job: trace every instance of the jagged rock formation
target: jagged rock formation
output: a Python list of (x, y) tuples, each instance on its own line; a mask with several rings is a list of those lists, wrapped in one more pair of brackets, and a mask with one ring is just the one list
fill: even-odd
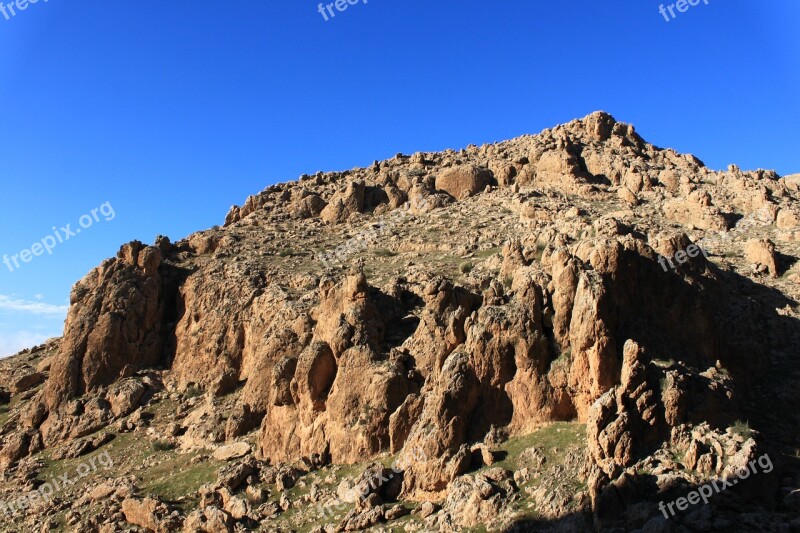
[[(576, 497), (578, 514), (591, 508), (598, 528), (632, 522), (630, 486), (644, 483), (636, 473), (674, 448), (685, 454), (689, 470), (714, 474), (732, 457), (752, 457), (766, 442), (724, 437), (736, 420), (747, 420), (778, 440), (792, 421), (755, 420), (768, 383), (778, 383), (787, 413), (797, 406), (796, 369), (787, 366), (800, 343), (797, 314), (800, 213), (797, 176), (782, 178), (771, 171), (709, 170), (695, 157), (647, 144), (632, 127), (600, 112), (532, 136), (463, 150), (402, 156), (350, 171), (302, 176), (299, 181), (274, 185), (228, 212), (224, 227), (200, 232), (174, 244), (161, 236), (152, 247), (131, 242), (74, 286), (64, 337), (49, 348), (47, 369), (14, 378), (13, 396), (26, 395), (3, 430), (2, 464), (23, 465), (38, 453), (71, 445), (76, 457), (107, 444), (90, 440), (97, 431), (114, 427), (119, 434), (144, 430), (186, 453), (248, 438), (256, 455), (200, 493), (197, 511), (181, 518), (160, 502), (127, 492), (119, 504), (126, 521), (154, 531), (180, 521), (188, 531), (226, 531), (239, 523), (266, 522), (286, 509), (283, 500), (270, 504), (250, 493), (247, 502), (234, 494), (240, 486), (255, 491), (259, 475), (289, 490), (299, 476), (294, 471), (275, 474), (269, 465), (303, 464), (305, 473), (333, 464), (354, 464), (390, 453), (418, 453), (417, 459), (403, 468), (400, 497), (443, 504), (429, 522), (442, 530), (486, 524), (499, 516), (513, 526), (516, 484), (530, 482), (529, 474), (487, 471), (482, 479), (468, 476), (476, 467), (494, 462), (489, 448), (536, 431), (551, 421), (572, 421), (587, 424), (586, 462), (570, 459), (571, 471), (588, 485), (585, 497)], [(381, 500), (348, 516), (344, 528), (400, 518), (401, 509), (375, 511)], [(180, 399), (170, 423), (155, 431), (143, 406), (174, 397)], [(568, 498), (557, 505), (532, 489), (533, 498), (552, 520), (574, 511)], [(252, 447), (237, 445), (218, 456), (238, 461)]]

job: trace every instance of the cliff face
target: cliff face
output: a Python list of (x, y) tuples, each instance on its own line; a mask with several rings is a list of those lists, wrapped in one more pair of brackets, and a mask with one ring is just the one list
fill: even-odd
[[(466, 150), (399, 156), (364, 169), (302, 177), (299, 181), (272, 186), (229, 212), (224, 227), (197, 233), (175, 244), (162, 237), (152, 246), (130, 243), (75, 285), (63, 339), (50, 363), (44, 388), (32, 395), (18, 415), (23, 437), (6, 429), (5, 464), (118, 424), (157, 391), (197, 391), (232, 402), (229, 412), (197, 414), (211, 426), (207, 433), (188, 422), (170, 438), (185, 449), (253, 435), (257, 459), (285, 463), (311, 457), (348, 465), (388, 452), (418, 451), (421, 456), (404, 470), (402, 489), (405, 497), (436, 500), (447, 496), (449, 486), (474, 466), (475, 445), (530, 433), (547, 421), (588, 422), (589, 463), (594, 470), (589, 489), (596, 504), (621, 472), (666, 443), (682, 443), (675, 432), (702, 424), (721, 433), (735, 421), (747, 419), (764, 398), (762, 387), (776, 379), (789, 388), (784, 367), (800, 343), (796, 310), (800, 224), (797, 180), (770, 172), (710, 171), (697, 158), (648, 145), (632, 128), (601, 112), (538, 134)], [(786, 391), (787, 406), (796, 406), (797, 393)]]

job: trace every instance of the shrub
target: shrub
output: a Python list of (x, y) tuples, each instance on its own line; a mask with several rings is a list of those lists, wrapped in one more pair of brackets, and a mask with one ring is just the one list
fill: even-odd
[(189, 399), (201, 396), (203, 395), (203, 391), (195, 385), (189, 385), (184, 392), (184, 396)]
[(157, 440), (152, 442), (152, 447), (154, 451), (166, 451), (174, 449), (174, 445), (167, 441), (163, 440)]
[(752, 430), (749, 425), (749, 422), (745, 421), (737, 420), (730, 428), (734, 434), (738, 435), (746, 440), (750, 438), (752, 434)]

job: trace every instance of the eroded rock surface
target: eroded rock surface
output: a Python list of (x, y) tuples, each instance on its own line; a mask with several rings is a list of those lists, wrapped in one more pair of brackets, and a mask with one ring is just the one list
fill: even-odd
[[(449, 530), (497, 523), (511, 531), (540, 526), (658, 528), (656, 502), (771, 452), (796, 446), (798, 313), (800, 236), (797, 179), (765, 171), (711, 171), (698, 158), (648, 144), (630, 127), (601, 112), (530, 136), (458, 151), (404, 155), (341, 173), (320, 173), (270, 187), (230, 210), (224, 224), (174, 243), (160, 236), (152, 247), (132, 241), (75, 285), (63, 337), (4, 362), (0, 402), (8, 403), (0, 453), (6, 483), (35, 488), (35, 477), (49, 472), (39, 458), (88, 459), (125, 443), (144, 457), (118, 452), (119, 470), (91, 473), (92, 497), (102, 508), (91, 517), (82, 506), (70, 511), (51, 501), (29, 519), (36, 524), (55, 515), (88, 531), (110, 531), (126, 522), (148, 530), (231, 531), (242, 528), (303, 527), (313, 521), (332, 530), (357, 530), (400, 521), (411, 530)], [(767, 473), (734, 494), (772, 513), (771, 526), (796, 520), (800, 475), (782, 464), (782, 487)], [(677, 520), (690, 529), (721, 521), (744, 527), (749, 519), (722, 502), (708, 515), (691, 513)], [(374, 475), (393, 480), (383, 489), (367, 489), (340, 510), (338, 488), (362, 487)], [(387, 454), (414, 455), (400, 470), (385, 471)], [(365, 465), (351, 484), (338, 477), (343, 465)], [(546, 435), (520, 453), (513, 446), (532, 435)], [(163, 478), (163, 464), (174, 464), (176, 485)], [(178, 509), (170, 503), (180, 495), (192, 502)], [(547, 523), (525, 521), (531, 509)], [(419, 502), (408, 510), (396, 500)], [(291, 513), (316, 506), (320, 513)]]

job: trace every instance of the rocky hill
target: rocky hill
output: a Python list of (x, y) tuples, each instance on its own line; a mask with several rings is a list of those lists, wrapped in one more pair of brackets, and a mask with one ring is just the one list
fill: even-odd
[[(0, 531), (156, 532), (303, 531), (679, 531), (800, 529), (798, 349), (800, 345), (800, 175), (781, 177), (772, 171), (710, 170), (696, 157), (647, 144), (630, 126), (600, 112), (536, 134), (464, 150), (404, 155), (345, 172), (319, 173), (269, 187), (229, 212), (224, 224), (173, 243), (160, 235), (152, 246), (130, 242), (74, 286), (63, 337), (2, 361)], [(705, 496), (706, 483), (727, 484)]]

